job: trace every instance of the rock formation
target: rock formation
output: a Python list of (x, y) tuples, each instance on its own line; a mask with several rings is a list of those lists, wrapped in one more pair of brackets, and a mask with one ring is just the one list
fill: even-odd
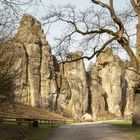
[[(57, 86), (56, 103), (56, 110), (58, 113), (62, 113), (67, 116), (71, 116), (75, 118), (79, 118), (85, 113), (86, 113), (88, 106), (88, 92), (85, 67), (84, 64), (83, 60), (81, 60), (74, 62), (67, 63), (63, 64), (60, 66), (57, 64), (57, 60), (55, 58), (55, 66), (56, 80)], [(81, 57), (83, 53), (79, 52), (73, 52), (75, 53), (71, 53), (67, 56), (70, 56), (75, 59)], [(68, 60), (70, 59), (69, 57)]]
[(41, 29), (41, 23), (31, 16), (25, 14), (22, 19), (17, 33), (15, 37), (14, 44), (15, 48), (16, 47), (18, 42), (20, 49), (17, 53), (21, 52), (21, 56), (19, 59), (16, 63), (17, 67), (16, 69), (19, 69), (20, 77), (19, 77), (17, 82), (16, 82), (19, 88), (17, 90), (17, 100), (23, 102), (23, 103), (27, 103), (33, 106), (39, 107), (44, 106), (42, 107), (47, 107), (47, 105), (46, 101), (51, 92), (56, 92), (51, 90), (56, 90), (55, 84), (55, 77), (53, 74), (53, 59), (51, 55), (51, 52), (50, 47), (42, 30)]
[[(12, 40), (12, 49), (15, 49), (15, 54), (18, 56), (15, 62), (14, 69), (18, 70), (18, 76), (15, 81), (16, 85), (15, 92), (15, 100), (36, 107), (42, 107), (47, 109), (51, 111), (55, 111), (66, 116), (76, 117), (74, 118), (80, 117), (87, 111), (88, 101), (88, 93), (86, 81), (86, 73), (84, 65), (83, 60), (79, 60), (78, 62), (73, 62), (71, 65), (67, 64), (64, 65), (64, 74), (55, 57), (51, 53), (51, 49), (41, 28), (41, 24), (36, 19), (29, 15), (25, 14), (22, 18), (21, 22), (16, 35)], [(74, 57), (81, 56), (78, 52), (71, 55)]]
[[(14, 38), (10, 39), (7, 44), (10, 44), (10, 50), (13, 51), (8, 51), (8, 55), (14, 56), (14, 65), (10, 68), (16, 72), (16, 77), (14, 81), (15, 85), (14, 89), (15, 99), (16, 101), (36, 107), (46, 108), (47, 110), (54, 111), (68, 117), (81, 118), (84, 114), (88, 113), (92, 114), (93, 119), (97, 120), (115, 118), (126, 116), (131, 116), (133, 107), (133, 96), (135, 83), (136, 75), (134, 76), (133, 71), (125, 70), (122, 67), (123, 63), (117, 55), (114, 55), (112, 50), (107, 49), (97, 57), (96, 62), (92, 67), (90, 71), (86, 72), (83, 60), (80, 60), (63, 64), (64, 63), (60, 64), (56, 58), (52, 55), (50, 46), (46, 40), (46, 37), (41, 28), (41, 23), (33, 17), (29, 15), (25, 14), (23, 16), (19, 27), (17, 33)], [(76, 59), (82, 56), (81, 52), (68, 53), (67, 60)]]
[[(64, 74), (67, 79), (67, 81), (69, 84), (69, 85), (71, 92), (71, 98), (68, 106), (71, 108), (72, 112), (76, 112), (76, 114), (78, 118), (81, 117), (81, 114), (86, 113), (88, 106), (88, 89), (87, 85), (86, 72), (83, 60), (79, 60), (79, 61), (67, 63), (64, 66)], [(70, 54), (69, 53), (70, 58), (68, 58), (68, 60), (72, 58), (73, 59), (81, 58), (82, 54), (81, 52), (75, 52)]]
[(92, 70), (91, 71), (91, 81), (92, 85), (91, 89), (92, 99), (92, 106), (93, 116), (96, 121), (97, 117), (99, 120), (100, 116), (103, 120), (103, 118), (108, 118), (107, 114), (109, 114), (110, 117), (111, 115), (111, 114), (117, 117), (121, 117), (123, 114), (125, 103), (125, 98), (123, 98), (125, 93), (123, 93), (123, 89), (127, 86), (125, 84), (122, 88), (122, 80), (123, 82), (121, 63), (122, 63), (119, 57), (113, 54), (112, 50), (108, 49), (104, 51), (106, 52), (105, 53), (101, 53), (97, 58), (96, 62), (93, 66)]
[[(139, 84), (140, 79), (139, 78), (139, 74), (136, 72), (135, 71), (133, 68), (134, 67), (130, 67), (126, 70), (125, 77), (127, 85), (126, 92), (127, 93), (126, 96), (126, 100), (125, 115), (127, 118), (131, 118), (132, 116), (136, 118), (132, 118), (135, 120), (139, 120), (140, 119), (136, 119), (140, 117), (139, 114), (140, 114), (139, 107), (139, 102), (140, 98), (139, 89), (140, 85)], [(134, 110), (135, 112), (133, 116), (133, 114)], [(137, 122), (137, 124), (139, 124), (140, 122)], [(135, 103), (133, 102), (135, 99)], [(136, 123), (136, 122), (132, 122), (135, 123)]]

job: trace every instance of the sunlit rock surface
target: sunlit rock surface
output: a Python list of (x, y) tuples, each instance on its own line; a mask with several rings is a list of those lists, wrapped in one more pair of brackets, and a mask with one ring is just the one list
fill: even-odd
[[(70, 88), (71, 92), (71, 98), (69, 102), (68, 108), (70, 108), (72, 112), (76, 112), (75, 113), (74, 117), (81, 117), (81, 114), (85, 114), (87, 112), (88, 104), (88, 88), (87, 83), (86, 72), (83, 60), (79, 60), (75, 62), (65, 63), (64, 66), (64, 74), (66, 78)], [(76, 52), (69, 54), (70, 58), (67, 60), (76, 59), (82, 56), (82, 53), (80, 52)]]
[[(17, 33), (9, 43), (12, 43), (11, 48), (14, 56), (16, 56), (15, 63), (12, 68), (17, 72), (17, 76), (15, 82), (14, 92), (16, 101), (31, 105), (32, 106), (45, 108), (50, 111), (54, 111), (68, 117), (81, 118), (84, 114), (89, 113), (92, 117), (93, 120), (98, 120), (107, 119), (118, 118), (126, 116), (131, 116), (133, 108), (133, 100), (134, 90), (133, 88), (136, 84), (134, 80), (137, 76), (135, 75), (133, 71), (125, 70), (123, 68), (123, 63), (117, 55), (114, 55), (112, 50), (107, 49), (97, 57), (96, 62), (92, 67), (89, 72), (86, 72), (84, 63), (82, 59), (76, 61), (63, 64), (54, 57), (51, 52), (51, 48), (49, 44), (46, 40), (46, 37), (41, 27), (41, 23), (31, 16), (26, 14), (24, 14), (21, 20)], [(83, 55), (81, 52), (73, 52), (68, 54), (67, 59), (69, 61), (79, 58)], [(135, 106), (136, 111), (139, 110)]]
[(123, 93), (125, 87), (127, 86), (125, 84), (122, 88), (122, 82), (124, 78), (122, 76), (122, 72), (121, 63), (122, 63), (119, 57), (113, 54), (112, 50), (108, 49), (103, 53), (102, 53), (97, 57), (96, 62), (91, 70), (91, 76), (92, 82), (91, 80), (92, 85), (91, 89), (92, 99), (92, 106), (93, 116), (95, 120), (101, 117), (102, 118), (107, 118), (110, 116), (119, 117), (123, 116), (125, 104), (125, 96), (122, 94), (127, 94), (125, 93), (127, 92)]
[(140, 96), (139, 92), (140, 90), (140, 86), (139, 81), (140, 81), (139, 77), (139, 73), (136, 72), (133, 67), (130, 67), (126, 70), (125, 77), (127, 85), (126, 92), (127, 93), (126, 96), (126, 102), (125, 113), (126, 117), (131, 118), (133, 115), (133, 120), (138, 121), (133, 123), (135, 123), (140, 124), (139, 118), (140, 116), (140, 108), (139, 110), (140, 104)]
[[(42, 30), (40, 22), (36, 20), (36, 19), (29, 15), (26, 14), (22, 16), (21, 22), (18, 31), (15, 37), (15, 42), (17, 43), (18, 42), (20, 47), (22, 51), (22, 55), (20, 59), (16, 63), (17, 66), (20, 72), (20, 76), (17, 83), (19, 88), (18, 89), (16, 94), (17, 96), (16, 100), (25, 103), (27, 103), (33, 106), (40, 107), (42, 106), (47, 108), (47, 100), (53, 88), (56, 92), (56, 88), (54, 84), (55, 78), (55, 74), (53, 74), (53, 59), (52, 59), (50, 47)], [(50, 85), (51, 82), (51, 87)]]
[[(66, 116), (75, 117), (75, 118), (80, 117), (87, 111), (88, 103), (88, 93), (86, 79), (86, 73), (84, 65), (83, 60), (80, 60), (76, 62), (72, 62), (71, 64), (66, 64), (63, 66), (58, 63), (56, 58), (52, 55), (50, 46), (46, 40), (45, 34), (42, 31), (40, 22), (33, 17), (26, 14), (22, 16), (21, 22), (16, 35), (13, 40), (13, 47), (16, 48), (15, 52), (18, 56), (18, 59), (16, 61), (15, 67), (18, 71), (18, 76), (16, 79), (15, 100), (26, 104), (30, 104), (31, 106), (40, 107), (46, 108), (48, 110), (57, 112), (62, 114)], [(73, 57), (80, 57), (82, 54), (80, 52), (72, 54)], [(64, 72), (63, 70), (62, 66), (64, 68)]]

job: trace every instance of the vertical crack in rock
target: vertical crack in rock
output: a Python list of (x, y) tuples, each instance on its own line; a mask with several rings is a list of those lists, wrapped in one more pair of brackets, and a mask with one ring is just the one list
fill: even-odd
[[(26, 64), (26, 71), (25, 69), (26, 76), (25, 81), (26, 79), (26, 88), (27, 86), (29, 91), (30, 91), (29, 78), (28, 74), (29, 76), (29, 70), (28, 72), (29, 68), (28, 69), (29, 65), (29, 57), (25, 46), (23, 42), (22, 45), (23, 43), (23, 48), (25, 52), (25, 57), (26, 61), (25, 66)], [(29, 92), (28, 99), (29, 104), (31, 104), (30, 97), (31, 99), (30, 94)]]
[(87, 80), (88, 92), (88, 108), (87, 112), (90, 114), (92, 114), (92, 105), (91, 107), (92, 103), (92, 97), (91, 90), (92, 82), (91, 75), (91, 71), (87, 71), (86, 74), (86, 80), (87, 78), (86, 82)]
[(120, 110), (123, 118), (124, 116), (125, 118), (125, 114), (126, 102), (126, 93), (127, 83), (125, 78), (124, 77), (123, 75), (121, 78), (121, 85), (120, 85), (122, 89), (122, 94), (120, 104)]
[(58, 78), (56, 74), (55, 80), (57, 89), (56, 92), (56, 99), (54, 108), (57, 112), (58, 102), (59, 96), (61, 87), (59, 87), (57, 80)]
[(40, 49), (40, 60), (39, 73), (39, 94), (40, 102), (40, 106), (39, 107), (43, 106), (42, 105), (42, 101), (41, 92), (41, 80), (42, 82), (41, 77), (42, 79), (41, 75), (42, 61), (42, 45), (41, 41), (39, 45)]

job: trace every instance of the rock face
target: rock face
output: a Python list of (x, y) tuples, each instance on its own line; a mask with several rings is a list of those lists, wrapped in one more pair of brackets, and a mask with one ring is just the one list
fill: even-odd
[(140, 114), (139, 108), (140, 104), (139, 102), (140, 98), (139, 90), (140, 90), (139, 88), (140, 86), (139, 84), (140, 78), (138, 73), (136, 73), (133, 67), (129, 67), (129, 68), (130, 69), (126, 70), (125, 77), (127, 84), (126, 93), (127, 91), (126, 97), (126, 101), (125, 114), (127, 118), (129, 118), (133, 117), (132, 120), (133, 120), (133, 124), (140, 124), (139, 117), (140, 117), (139, 113)]
[(89, 82), (90, 84), (89, 89), (90, 87), (91, 101), (91, 108), (92, 112), (93, 120), (100, 120), (104, 118), (102, 117), (106, 117), (107, 111), (108, 110), (107, 107), (108, 105), (104, 97), (105, 93), (105, 91), (102, 86), (101, 83), (99, 75), (99, 72), (96, 66), (96, 65), (95, 63), (92, 67), (92, 68), (89, 75), (90, 75), (90, 82)]
[[(58, 113), (62, 113), (66, 115), (67, 116), (71, 116), (75, 118), (80, 118), (81, 116), (82, 115), (86, 113), (88, 106), (88, 92), (85, 67), (83, 61), (84, 60), (80, 60), (76, 62), (66, 63), (62, 65), (61, 66), (60, 68), (55, 60), (55, 67), (57, 88), (56, 106), (56, 110)], [(68, 55), (75, 59), (81, 57), (83, 53), (79, 52), (73, 52), (75, 53), (71, 53)], [(68, 59), (70, 59), (69, 57)], [(57, 69), (56, 67), (57, 65)]]
[[(84, 60), (79, 60), (79, 61), (68, 63), (67, 62), (64, 66), (64, 74), (66, 78), (70, 88), (71, 92), (71, 99), (69, 103), (68, 108), (70, 108), (72, 112), (76, 112), (76, 116), (78, 117), (82, 116), (80, 115), (87, 112), (88, 104), (88, 89), (86, 76), (86, 72), (85, 67), (83, 61)], [(81, 57), (82, 55), (82, 53), (80, 52), (76, 52), (69, 54), (69, 56), (72, 57), (67, 59), (76, 59)]]
[(125, 112), (126, 116), (128, 116), (132, 114), (133, 112), (133, 103), (134, 93), (134, 89), (133, 89), (135, 86), (135, 82), (134, 82), (136, 78), (136, 76), (135, 72), (128, 70), (126, 70), (125, 77), (127, 86), (126, 91), (127, 92), (126, 99), (126, 105)]
[[(52, 55), (50, 46), (46, 40), (45, 34), (42, 31), (40, 22), (30, 15), (24, 14), (19, 27), (17, 33), (14, 38), (9, 41), (11, 51), (8, 51), (8, 55), (15, 56), (14, 64), (11, 69), (15, 71), (17, 75), (14, 81), (15, 85), (14, 90), (15, 99), (16, 101), (36, 107), (46, 108), (47, 110), (54, 111), (68, 117), (72, 117), (80, 119), (84, 114), (88, 113), (92, 114), (93, 119), (96, 120), (107, 119), (125, 116), (131, 116), (133, 108), (133, 102), (134, 92), (133, 88), (136, 87), (136, 82), (134, 81), (138, 75), (134, 75), (133, 71), (126, 70), (125, 73), (122, 67), (122, 62), (118, 56), (114, 55), (112, 50), (108, 49), (97, 57), (96, 62), (92, 67), (92, 69), (88, 72), (86, 72), (83, 60), (80, 60), (68, 63), (63, 64), (59, 64), (57, 59)], [(80, 52), (75, 52), (68, 54), (67, 59), (68, 60), (80, 58), (83, 54)], [(139, 114), (139, 110), (136, 105), (135, 109)]]
[[(15, 69), (18, 70), (18, 76), (15, 81), (16, 85), (15, 92), (15, 100), (26, 104), (30, 104), (32, 106), (45, 108), (51, 111), (55, 111), (66, 116), (76, 117), (74, 118), (80, 117), (87, 111), (88, 101), (88, 93), (86, 81), (86, 73), (84, 65), (83, 60), (79, 60), (78, 62), (73, 62), (71, 65), (67, 64), (64, 65), (64, 73), (62, 70), (62, 66), (58, 65), (56, 58), (52, 56), (50, 46), (47, 41), (42, 29), (40, 22), (36, 20), (36, 19), (29, 15), (25, 14), (22, 18), (18, 31), (16, 35), (13, 39), (12, 46), (16, 47), (15, 54), (19, 55), (14, 66)], [(76, 58), (83, 54), (75, 53), (71, 55)]]
[[(24, 103), (27, 103), (33, 106), (39, 107), (44, 106), (42, 107), (47, 107), (46, 101), (49, 95), (52, 91), (53, 90), (51, 89), (56, 90), (56, 88), (54, 84), (55, 78), (53, 74), (53, 59), (52, 59), (50, 47), (42, 30), (41, 31), (41, 26), (40, 22), (36, 20), (36, 19), (29, 15), (24, 15), (22, 19), (16, 35), (14, 45), (16, 46), (17, 42), (19, 43), (20, 51), (22, 54), (18, 62), (16, 62), (17, 66), (17, 70), (18, 68), (21, 76), (18, 78), (18, 82), (17, 82), (19, 89), (17, 89), (17, 93), (16, 94), (21, 97), (16, 99)], [(51, 87), (50, 85), (51, 82)]]
[(113, 50), (108, 49), (105, 53), (100, 54), (97, 58), (96, 62), (93, 66), (92, 70), (91, 71), (91, 76), (92, 82), (91, 80), (92, 85), (93, 85), (91, 90), (92, 98), (92, 107), (94, 119), (96, 120), (96, 119), (104, 116), (104, 117), (108, 118), (107, 115), (108, 113), (110, 117), (111, 115), (111, 114), (115, 117), (119, 117), (123, 115), (123, 111), (125, 104), (125, 100), (122, 99), (125, 93), (123, 93), (123, 89), (127, 86), (125, 84), (122, 88), (122, 80), (123, 82), (122, 74), (121, 61), (118, 56), (114, 55), (112, 51)]

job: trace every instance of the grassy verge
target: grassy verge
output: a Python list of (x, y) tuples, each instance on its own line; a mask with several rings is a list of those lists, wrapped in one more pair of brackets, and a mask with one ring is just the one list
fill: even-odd
[(23, 140), (44, 140), (45, 139), (46, 140), (49, 135), (51, 135), (52, 131), (53, 131), (53, 127), (46, 125), (40, 125), (40, 127), (38, 128), (31, 128), (35, 130), (31, 133), (30, 132), (30, 136), (29, 134), (27, 138), (26, 136)]
[[(38, 126), (40, 127), (36, 128), (31, 128), (33, 127), (26, 125), (28, 124), (23, 125), (9, 124), (0, 124), (0, 140), (44, 140), (44, 139), (46, 140), (49, 135), (53, 132), (54, 127), (53, 127), (49, 125), (44, 124), (44, 125), (42, 124)], [(54, 124), (56, 125), (52, 125), (55, 126), (59, 126), (63, 124)]]
[(136, 128), (132, 127), (132, 122), (130, 121), (110, 121), (112, 122), (108, 122), (108, 123), (117, 127), (122, 131), (127, 134), (134, 138), (136, 140), (140, 140), (140, 128)]

